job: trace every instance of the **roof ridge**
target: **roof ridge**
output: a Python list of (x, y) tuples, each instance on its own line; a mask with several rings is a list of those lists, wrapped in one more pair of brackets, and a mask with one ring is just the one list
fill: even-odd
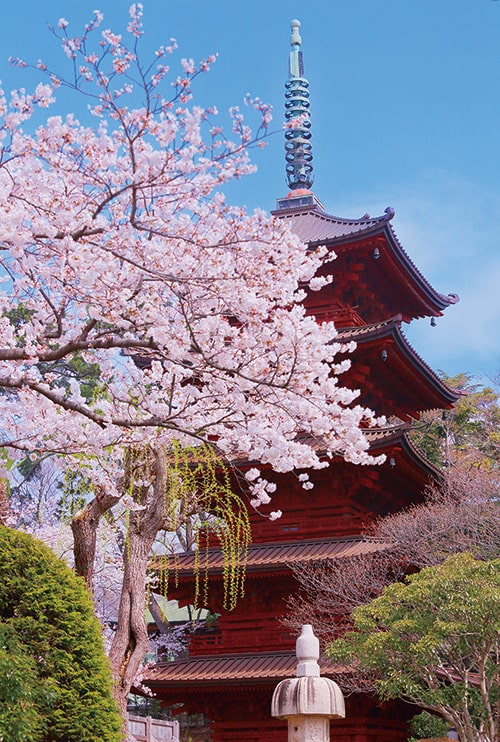
[(309, 206), (298, 206), (294, 208), (278, 210), (272, 210), (271, 214), (280, 218), (289, 218), (293, 216), (304, 215), (309, 215), (321, 220), (327, 222), (345, 225), (356, 224), (378, 224), (391, 221), (395, 213), (393, 207), (387, 207), (381, 215), (372, 217), (367, 213), (357, 218), (343, 217), (330, 214), (322, 210), (317, 205)]

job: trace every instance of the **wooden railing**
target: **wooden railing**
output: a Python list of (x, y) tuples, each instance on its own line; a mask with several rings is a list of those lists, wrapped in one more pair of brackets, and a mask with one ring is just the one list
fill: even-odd
[(150, 717), (142, 717), (129, 715), (128, 720), (128, 731), (132, 738), (139, 742), (179, 742), (179, 722), (177, 721), (154, 719)]

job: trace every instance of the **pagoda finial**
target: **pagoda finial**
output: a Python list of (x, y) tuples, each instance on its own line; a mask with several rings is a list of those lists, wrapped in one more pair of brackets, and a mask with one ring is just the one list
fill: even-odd
[(313, 183), (312, 168), (311, 124), (309, 106), (309, 82), (304, 78), (303, 64), (301, 46), (302, 41), (299, 31), (301, 23), (297, 20), (291, 20), (291, 29), (289, 67), (289, 76), (285, 86), (286, 92), (285, 115), (287, 127), (286, 132), (286, 170), (288, 185), (291, 190), (302, 189), (310, 189)]

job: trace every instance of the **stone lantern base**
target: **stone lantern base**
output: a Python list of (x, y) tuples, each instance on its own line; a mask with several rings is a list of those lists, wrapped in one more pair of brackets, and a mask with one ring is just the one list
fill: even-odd
[(328, 742), (330, 739), (330, 722), (328, 718), (315, 716), (301, 715), (288, 718), (288, 742)]

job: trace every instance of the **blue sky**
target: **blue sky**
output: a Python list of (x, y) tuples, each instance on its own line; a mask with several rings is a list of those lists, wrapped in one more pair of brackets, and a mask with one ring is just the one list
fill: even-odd
[[(367, 212), (375, 216), (391, 205), (397, 212), (392, 224), (409, 255), (438, 291), (459, 293), (461, 301), (431, 328), (427, 319), (406, 329), (410, 341), (431, 367), (453, 374), (462, 371), (491, 376), (500, 368), (500, 126), (500, 2), (493, 0), (304, 0), (255, 0), (251, 2), (144, 0), (145, 54), (175, 36), (180, 46), (178, 56), (201, 58), (217, 51), (220, 57), (210, 73), (195, 86), (195, 102), (224, 109), (241, 103), (247, 91), (274, 105), (276, 127), (280, 129), (283, 113), (283, 88), (287, 70), (290, 19), (300, 18), (306, 76), (310, 81), (315, 182), (314, 189), (329, 213), (356, 218)], [(26, 0), (3, 5), (0, 33), (0, 76), (6, 89), (34, 84), (32, 74), (9, 67), (7, 60), (12, 54), (35, 62), (39, 57), (61, 69), (65, 61), (46, 26), (65, 16), (76, 35), (97, 7), (105, 13), (104, 28), (123, 31), (128, 17), (129, 0)], [(231, 199), (250, 208), (273, 209), (276, 198), (286, 194), (283, 136), (279, 133), (270, 138), (268, 146), (254, 155), (259, 172), (230, 188)], [(79, 113), (80, 100), (66, 98), (63, 104)]]

